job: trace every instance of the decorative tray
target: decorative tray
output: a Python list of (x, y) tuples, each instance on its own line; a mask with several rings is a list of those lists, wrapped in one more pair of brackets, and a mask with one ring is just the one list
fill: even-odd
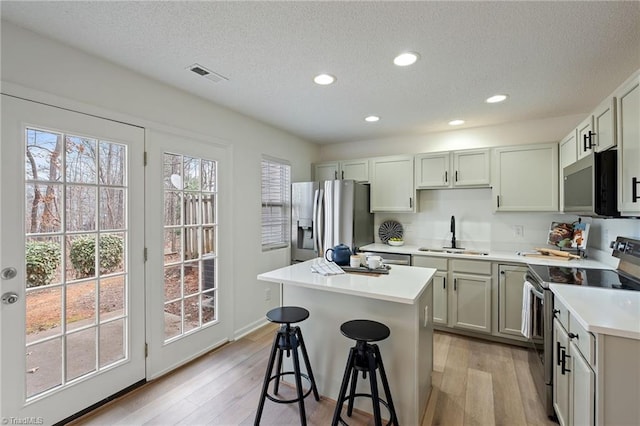
[(340, 267), (346, 272), (351, 272), (371, 274), (389, 274), (390, 267), (388, 265), (384, 265), (380, 268), (372, 269), (362, 266), (358, 267), (342, 266)]
[(383, 243), (387, 243), (391, 238), (398, 238), (402, 239), (403, 235), (403, 229), (402, 225), (398, 222), (393, 220), (387, 220), (382, 223), (379, 228), (378, 233), (380, 239)]

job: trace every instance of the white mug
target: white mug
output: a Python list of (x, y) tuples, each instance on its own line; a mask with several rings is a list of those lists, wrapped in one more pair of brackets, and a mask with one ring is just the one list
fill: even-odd
[(351, 255), (350, 258), (350, 266), (353, 267), (360, 267), (361, 261), (361, 259), (359, 255)]
[(382, 258), (379, 256), (368, 256), (366, 259), (366, 263), (368, 268), (371, 269), (377, 269), (381, 267), (382, 267), (383, 263), (382, 262)]

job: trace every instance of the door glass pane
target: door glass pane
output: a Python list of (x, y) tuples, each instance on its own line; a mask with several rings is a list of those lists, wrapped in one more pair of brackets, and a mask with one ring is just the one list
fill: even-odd
[(67, 285), (66, 292), (66, 316), (67, 330), (73, 330), (79, 328), (83, 328), (89, 325), (94, 325), (96, 321), (96, 296), (95, 298), (96, 283), (95, 279), (91, 281)]
[(127, 222), (127, 149), (124, 145), (89, 137), (30, 128), (25, 131), (25, 211), (26, 309), (27, 399), (47, 390), (64, 386), (70, 381), (88, 374), (98, 374), (103, 367), (127, 360), (126, 328), (128, 317)]
[(73, 333), (67, 335), (66, 341), (67, 377), (67, 381), (69, 381), (86, 374), (95, 371), (96, 367), (96, 349), (97, 345), (96, 338), (96, 328), (92, 327), (91, 328)]
[(62, 362), (62, 338), (58, 337), (53, 339), (36, 344), (29, 347), (26, 353), (26, 386), (28, 395), (35, 395), (63, 384), (61, 367)]
[(99, 346), (100, 350), (99, 359), (99, 367), (102, 368), (112, 364), (125, 358), (125, 320), (123, 317), (122, 319), (111, 321), (104, 324), (100, 325), (99, 331), (100, 335), (99, 340)]
[(211, 160), (185, 156), (174, 153), (165, 153), (164, 158), (164, 262), (165, 340), (171, 340), (216, 321), (216, 292), (217, 234), (216, 205), (217, 195), (217, 163)]

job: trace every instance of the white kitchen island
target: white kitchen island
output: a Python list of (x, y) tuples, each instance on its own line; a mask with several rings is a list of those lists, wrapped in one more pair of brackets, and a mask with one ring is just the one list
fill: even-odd
[[(337, 399), (350, 347), (356, 343), (340, 334), (340, 324), (353, 319), (370, 319), (386, 324), (391, 330), (390, 338), (377, 343), (380, 349), (400, 424), (413, 425), (420, 424), (431, 389), (431, 377), (433, 365), (433, 337), (432, 308), (433, 292), (431, 281), (436, 269), (393, 265), (388, 275), (368, 275), (356, 273), (324, 276), (311, 272), (311, 265), (322, 260), (314, 259), (258, 275), (259, 280), (281, 283), (281, 302), (283, 306), (300, 306), (309, 310), (310, 318), (298, 324), (302, 331), (319, 392), (325, 397)], [(371, 400), (359, 397), (355, 408), (371, 413)], [(358, 380), (358, 392), (369, 392), (368, 381)], [(383, 416), (388, 412), (383, 408)]]

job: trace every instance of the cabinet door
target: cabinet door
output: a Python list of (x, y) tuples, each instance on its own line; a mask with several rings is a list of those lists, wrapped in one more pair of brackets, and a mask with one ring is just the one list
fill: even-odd
[(339, 178), (338, 171), (339, 166), (337, 162), (332, 162), (328, 163), (319, 163), (314, 165), (314, 180), (319, 181), (334, 180)]
[(569, 345), (570, 349), (572, 367), (570, 367), (572, 379), (571, 385), (571, 400), (572, 404), (571, 411), (571, 422), (575, 425), (594, 425), (595, 399), (595, 374), (591, 369), (588, 363), (582, 356), (577, 346), (571, 341)]
[(571, 133), (564, 138), (559, 144), (560, 154), (560, 173), (567, 166), (572, 164), (577, 161), (577, 155), (576, 132), (575, 128)]
[(591, 115), (581, 123), (577, 128), (577, 144), (578, 148), (577, 155), (578, 160), (585, 157), (591, 153), (592, 153), (595, 147), (595, 140), (593, 136), (593, 116)]
[(640, 211), (640, 74), (627, 83), (617, 94), (617, 105), (618, 125), (617, 129), (618, 145), (619, 174), (618, 185), (619, 209), (624, 216), (636, 216)]
[(415, 196), (414, 183), (413, 160), (413, 156), (396, 156), (390, 157), (375, 158), (371, 160), (371, 212), (410, 212), (414, 211), (414, 200)]
[(480, 276), (465, 274), (453, 273), (452, 310), (452, 327), (470, 330), (478, 332), (487, 333), (491, 333), (491, 277)]
[(420, 154), (415, 156), (415, 182), (416, 188), (439, 188), (450, 186), (451, 177), (449, 172), (450, 166), (450, 155), (447, 151), (443, 153), (425, 154)]
[(448, 301), (447, 292), (447, 272), (437, 271), (434, 276), (432, 285), (433, 287), (433, 322), (440, 324), (447, 325), (448, 321), (447, 312), (448, 311), (447, 306)]
[(490, 186), (490, 150), (473, 150), (471, 151), (459, 151), (453, 153), (453, 186), (457, 187), (472, 186)]
[(369, 182), (369, 160), (351, 160), (347, 161), (340, 161), (340, 174), (339, 178), (344, 179), (352, 179), (358, 182), (367, 183)]
[(616, 146), (616, 116), (615, 112), (616, 108), (616, 97), (611, 97), (606, 100), (600, 105), (596, 109), (593, 114), (593, 120), (596, 146), (595, 147), (596, 152), (601, 152)]
[(569, 350), (569, 341), (567, 333), (557, 319), (554, 319), (553, 330), (554, 337), (553, 356), (553, 366), (554, 370), (553, 379), (553, 406), (561, 426), (570, 425), (570, 376), (571, 372), (570, 359), (566, 357)]
[(494, 149), (494, 166), (493, 193), (494, 205), (497, 211), (558, 211), (558, 144), (539, 144), (538, 145), (518, 146), (498, 148)]
[(522, 311), (523, 289), (524, 278), (527, 268), (522, 266), (499, 265), (499, 277), (498, 294), (499, 312), (498, 323), (499, 333), (515, 336), (523, 338), (521, 331), (522, 317)]

